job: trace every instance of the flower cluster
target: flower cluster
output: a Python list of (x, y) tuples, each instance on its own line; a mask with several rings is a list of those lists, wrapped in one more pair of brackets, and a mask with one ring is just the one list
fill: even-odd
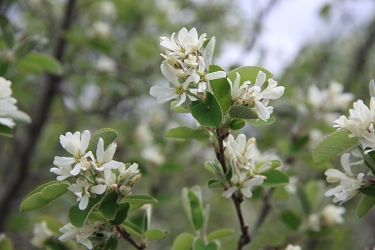
[(191, 100), (195, 100), (195, 96), (199, 93), (204, 93), (209, 87), (209, 81), (225, 77), (226, 73), (223, 71), (208, 73), (208, 68), (211, 63), (212, 54), (215, 43), (215, 37), (212, 37), (204, 48), (204, 43), (206, 40), (206, 34), (202, 34), (199, 38), (196, 28), (192, 28), (189, 32), (186, 28), (182, 28), (178, 34), (178, 38), (175, 40), (175, 33), (173, 33), (170, 39), (166, 37), (160, 37), (160, 45), (166, 49), (164, 54), (160, 55), (165, 59), (161, 65), (161, 71), (168, 81), (173, 84), (171, 88), (167, 87), (155, 86), (150, 89), (150, 94), (157, 98), (157, 103), (164, 103), (173, 100), (178, 100), (176, 107), (185, 102), (188, 96)]
[[(71, 177), (76, 178), (75, 183), (68, 186), (68, 190), (75, 194), (79, 203), (79, 210), (86, 210), (90, 198), (94, 198), (98, 195), (104, 195), (111, 192), (116, 192), (121, 199), (131, 194), (131, 187), (140, 179), (140, 175), (137, 163), (129, 164), (125, 164), (112, 159), (116, 150), (117, 146), (115, 142), (110, 143), (105, 149), (104, 139), (100, 138), (97, 143), (95, 155), (88, 150), (90, 139), (90, 132), (87, 130), (82, 133), (76, 132), (73, 134), (69, 132), (60, 136), (60, 144), (73, 156), (67, 157), (56, 156), (53, 163), (56, 167), (49, 170), (57, 175), (57, 180), (61, 181)], [(97, 226), (85, 225), (80, 228), (75, 227), (69, 223), (59, 230), (64, 234), (58, 238), (64, 242), (76, 238), (78, 243), (82, 244), (91, 249), (92, 245), (88, 237), (97, 231)]]
[(236, 73), (236, 78), (234, 82), (227, 78), (230, 84), (231, 88), (231, 100), (232, 104), (238, 104), (252, 107), (253, 111), (254, 111), (258, 114), (259, 118), (265, 121), (269, 119), (270, 115), (273, 111), (273, 107), (268, 105), (270, 100), (275, 100), (280, 98), (284, 94), (285, 87), (281, 86), (277, 86), (277, 82), (271, 78), (268, 79), (268, 83), (267, 87), (262, 90), (262, 86), (263, 86), (266, 80), (266, 74), (260, 70), (257, 75), (255, 83), (252, 85), (250, 81), (244, 81), (240, 86), (241, 79), (240, 74)]
[(267, 177), (261, 174), (271, 169), (273, 163), (269, 162), (256, 162), (255, 158), (256, 159), (262, 158), (259, 156), (260, 152), (256, 146), (255, 138), (251, 138), (246, 141), (246, 136), (243, 134), (239, 134), (236, 141), (232, 135), (229, 135), (227, 140), (225, 143), (225, 156), (229, 163), (232, 170), (232, 176), (230, 182), (231, 186), (223, 193), (223, 197), (228, 198), (232, 196), (234, 192), (239, 192), (243, 196), (247, 198), (251, 198), (252, 194), (251, 190), (253, 186), (261, 185), (266, 178)]
[(11, 128), (15, 127), (14, 116), (19, 112), (17, 107), (14, 105), (18, 102), (15, 98), (11, 97), (12, 93), (11, 85), (11, 81), (4, 79), (6, 78), (0, 77), (0, 124), (4, 125)]
[[(325, 172), (327, 182), (331, 183), (340, 182), (338, 186), (332, 189), (328, 190), (325, 194), (325, 196), (334, 196), (333, 202), (340, 202), (342, 203), (352, 198), (357, 195), (360, 191), (358, 189), (365, 186), (365, 174), (361, 173), (357, 174), (353, 174), (351, 170), (351, 165), (360, 164), (364, 161), (362, 161), (351, 163), (349, 159), (351, 154), (346, 153), (341, 156), (341, 163), (345, 171), (345, 174), (336, 169), (330, 169)], [(357, 154), (354, 150), (355, 156)]]
[(370, 108), (364, 104), (362, 100), (359, 100), (353, 104), (353, 109), (348, 110), (351, 116), (347, 117), (343, 115), (333, 122), (336, 124), (333, 126), (339, 129), (344, 129), (350, 131), (350, 137), (358, 137), (363, 149), (365, 153), (375, 150), (375, 131), (374, 127), (375, 115), (375, 99), (373, 96), (370, 101)]

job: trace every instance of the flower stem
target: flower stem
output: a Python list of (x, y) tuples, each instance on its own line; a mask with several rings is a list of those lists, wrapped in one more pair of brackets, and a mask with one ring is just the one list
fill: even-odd
[[(248, 231), (248, 227), (245, 223), (243, 216), (243, 214), (241, 208), (241, 204), (243, 200), (243, 198), (242, 197), (238, 197), (234, 192), (232, 196), (233, 197), (231, 197), (235, 207), (237, 215), (240, 225), (240, 229), (242, 233), (238, 241), (238, 245), (237, 249), (240, 250), (246, 245), (250, 243), (251, 241), (251, 237)], [(225, 174), (227, 173), (227, 169), (225, 160), (224, 151), (225, 150), (223, 142), (228, 135), (228, 134), (225, 130), (224, 134), (223, 132), (219, 127), (216, 131), (217, 135), (218, 145), (213, 145), (215, 146), (216, 156), (222, 167)]]
[(143, 243), (138, 245), (133, 239), (129, 233), (126, 230), (119, 226), (116, 226), (116, 229), (117, 231), (121, 236), (123, 238), (127, 241), (133, 246), (137, 249), (140, 250), (146, 249), (146, 245)]

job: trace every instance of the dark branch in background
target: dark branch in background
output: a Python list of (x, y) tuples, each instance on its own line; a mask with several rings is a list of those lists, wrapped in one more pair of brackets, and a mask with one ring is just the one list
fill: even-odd
[[(241, 235), (238, 242), (238, 248), (236, 249), (240, 250), (246, 245), (250, 243), (251, 239), (251, 238), (248, 232), (248, 227), (245, 222), (243, 216), (243, 214), (241, 208), (241, 204), (243, 200), (242, 197), (236, 197), (238, 196), (234, 193), (231, 197), (234, 204), (239, 222), (240, 223)], [(225, 138), (227, 138), (228, 134), (227, 132), (221, 133), (223, 132), (219, 129), (216, 130), (218, 142), (219, 149), (216, 149), (216, 156), (222, 166), (223, 170), (225, 174), (227, 173), (227, 169), (225, 160), (224, 151), (225, 150), (223, 141), (224, 142)]]
[(116, 226), (116, 229), (121, 236), (123, 238), (127, 241), (133, 246), (137, 249), (140, 250), (142, 250), (146, 248), (146, 245), (142, 244), (139, 245), (132, 239), (130, 234), (125, 230), (121, 227), (120, 226)]
[(356, 53), (353, 57), (354, 57), (353, 64), (347, 76), (344, 84), (345, 86), (349, 86), (350, 84), (354, 84), (354, 82), (358, 77), (358, 76), (362, 74), (365, 68), (366, 63), (371, 50), (374, 46), (375, 42), (375, 18), (370, 24), (368, 28), (367, 37), (362, 41), (365, 41), (361, 44), (359, 46)]
[[(10, 157), (10, 162), (19, 159), (18, 168), (9, 176), (7, 176), (2, 187), (2, 191), (0, 199), (0, 212), (1, 216), (0, 225), (0, 231), (4, 231), (6, 224), (6, 219), (8, 218), (12, 208), (11, 203), (15, 200), (25, 181), (29, 176), (30, 163), (42, 130), (48, 118), (48, 116), (53, 100), (57, 93), (63, 76), (59, 76), (48, 74), (47, 73), (44, 88), (41, 94), (38, 98), (39, 103), (37, 104), (32, 117), (32, 122), (25, 138), (17, 138), (13, 157)], [(54, 50), (53, 56), (62, 63), (62, 61), (66, 46), (66, 40), (63, 38), (62, 33), (70, 29), (73, 18), (73, 14), (76, 0), (69, 0), (66, 5), (65, 14), (61, 26), (61, 32), (58, 36)]]

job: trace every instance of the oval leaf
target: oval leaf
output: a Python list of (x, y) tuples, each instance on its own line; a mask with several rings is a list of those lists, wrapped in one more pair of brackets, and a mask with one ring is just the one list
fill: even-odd
[(207, 92), (206, 94), (206, 98), (205, 102), (204, 102), (200, 100), (194, 101), (189, 105), (192, 116), (202, 125), (205, 126), (217, 128), (219, 127), (222, 121), (223, 117), (221, 109), (219, 104), (215, 96), (214, 97), (211, 93)]
[(172, 246), (171, 250), (190, 250), (194, 240), (194, 236), (188, 233), (183, 233), (179, 235), (178, 235), (175, 239)]
[(193, 224), (194, 229), (197, 230), (201, 229), (203, 225), (203, 221), (204, 221), (202, 205), (199, 198), (196, 195), (193, 191), (189, 190), (188, 193), (188, 199), (190, 204), (191, 212), (191, 216)]
[(269, 119), (266, 121), (264, 121), (260, 119), (250, 120), (246, 120), (246, 124), (247, 123), (254, 126), (262, 126), (269, 125), (273, 123), (274, 123), (275, 119), (275, 118), (272, 114)]
[(273, 169), (261, 174), (267, 177), (264, 181), (261, 186), (266, 187), (274, 187), (278, 186), (285, 185), (289, 184), (289, 177), (284, 173), (274, 169)]
[(234, 130), (238, 130), (244, 127), (247, 124), (241, 119), (235, 119), (231, 121), (230, 125), (230, 129)]
[(115, 192), (110, 192), (112, 193), (108, 193), (101, 201), (99, 205), (99, 210), (107, 219), (114, 220), (117, 212), (118, 208), (117, 202), (118, 196)]
[(13, 250), (13, 244), (10, 238), (3, 233), (1, 233), (0, 236), (0, 249), (3, 250)]
[(233, 106), (229, 111), (230, 116), (233, 118), (242, 119), (258, 119), (258, 115), (253, 111), (249, 108), (245, 106)]
[(49, 73), (57, 75), (61, 75), (63, 73), (62, 66), (58, 60), (57, 60), (53, 57), (49, 55), (40, 53), (28, 53), (21, 61), (24, 63), (36, 65), (43, 71), (49, 72)]
[(102, 138), (104, 142), (104, 148), (105, 150), (108, 146), (110, 144), (116, 140), (118, 136), (117, 130), (116, 132), (115, 130), (108, 128), (104, 128), (97, 131), (93, 134), (92, 134), (90, 139), (89, 144), (87, 151), (91, 151), (95, 154), (96, 153), (97, 145), (99, 138)]
[(130, 207), (129, 212), (133, 211), (137, 209), (146, 204), (155, 204), (158, 202), (154, 197), (143, 195), (130, 195), (132, 196), (128, 196), (123, 199), (123, 202), (128, 202), (130, 203)]
[(128, 202), (124, 203), (118, 204), (118, 209), (115, 216), (115, 219), (110, 221), (112, 225), (118, 225), (122, 224), (127, 217), (130, 206), (131, 205)]
[(166, 137), (184, 139), (195, 139), (199, 141), (204, 141), (209, 140), (210, 136), (210, 134), (208, 130), (204, 128), (192, 129), (188, 127), (184, 126), (179, 126), (181, 127), (173, 128), (167, 131), (166, 136)]
[(167, 234), (167, 233), (159, 229), (150, 229), (145, 232), (146, 239), (150, 241), (151, 240), (160, 240), (165, 238)]
[(220, 229), (213, 232), (208, 235), (207, 238), (208, 241), (212, 241), (216, 239), (222, 238), (223, 237), (228, 236), (234, 233), (234, 230), (232, 229), (226, 228), (222, 228), (224, 229)]
[(358, 217), (361, 218), (375, 206), (375, 198), (370, 196), (365, 195), (360, 202), (357, 208), (357, 210), (356, 212)]
[(25, 197), (21, 203), (20, 207), (20, 211), (27, 211), (39, 209), (49, 204), (56, 199), (67, 192), (68, 190), (67, 188), (69, 184), (69, 182), (65, 181), (57, 182), (59, 181), (54, 181), (42, 185), (38, 187), (31, 192)]
[(358, 144), (358, 137), (348, 138), (349, 132), (346, 130), (338, 130), (331, 134), (327, 137), (315, 147), (312, 153), (313, 161), (314, 159), (315, 164), (319, 164), (326, 161), (330, 160), (343, 153)]
[(134, 235), (138, 237), (142, 237), (143, 236), (141, 230), (133, 223), (129, 221), (125, 221), (121, 224), (121, 228), (122, 227), (128, 232), (132, 235)]
[(299, 227), (301, 223), (301, 218), (293, 212), (291, 211), (285, 211), (281, 213), (281, 218), (283, 222), (293, 230), (296, 231)]
[(94, 198), (89, 198), (89, 201), (87, 206), (86, 209), (82, 210), (79, 209), (78, 204), (70, 208), (69, 213), (69, 219), (72, 225), (76, 226), (77, 227), (82, 227), (87, 219), (93, 208), (100, 202), (102, 198), (101, 196), (98, 196)]
[(190, 110), (186, 108), (181, 105), (177, 107), (175, 107), (178, 102), (176, 101), (172, 101), (170, 105), (171, 110), (172, 110), (178, 113), (190, 113)]
[(261, 71), (266, 74), (266, 79), (272, 78), (273, 76), (273, 74), (267, 70), (261, 67), (257, 66), (243, 66), (245, 67), (240, 67), (235, 69), (231, 71), (227, 74), (231, 81), (232, 81), (233, 83), (236, 78), (236, 72), (240, 74), (241, 78), (240, 86), (243, 82), (247, 80), (250, 80), (252, 84), (255, 84), (255, 81), (259, 71)]

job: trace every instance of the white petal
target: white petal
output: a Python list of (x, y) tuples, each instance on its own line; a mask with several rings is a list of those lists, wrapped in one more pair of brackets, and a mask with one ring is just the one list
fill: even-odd
[(67, 166), (73, 164), (75, 161), (76, 160), (72, 157), (63, 157), (55, 156), (53, 163), (54, 165), (59, 166)]
[(124, 163), (112, 160), (104, 164), (103, 165), (104, 168), (113, 169), (117, 169), (125, 165), (124, 164)]
[(80, 141), (81, 147), (81, 153), (83, 154), (86, 150), (89, 144), (90, 138), (90, 132), (87, 130), (86, 130), (82, 133), (81, 138), (81, 143)]
[(252, 193), (249, 188), (241, 188), (241, 190), (240, 190), (243, 196), (245, 196), (247, 198), (251, 198), (252, 197)]
[(179, 102), (175, 105), (175, 107), (179, 107), (181, 104), (185, 102), (186, 98), (186, 93), (183, 93), (180, 97), (180, 98)]
[(261, 71), (259, 71), (256, 79), (255, 85), (260, 87), (262, 86), (266, 79), (266, 74)]
[(88, 204), (89, 198), (87, 194), (85, 194), (82, 198), (79, 204), (79, 209), (82, 210), (86, 209), (86, 208)]
[(163, 74), (167, 79), (168, 81), (172, 83), (176, 86), (178, 86), (181, 84), (178, 81), (178, 79), (174, 73), (172, 67), (170, 65), (163, 63), (161, 65), (161, 70)]
[(329, 190), (324, 194), (326, 197), (334, 195), (340, 192), (345, 189), (345, 186), (344, 185), (340, 185), (334, 188)]
[(97, 162), (101, 163), (103, 162), (104, 154), (104, 142), (102, 138), (99, 138), (97, 145), (96, 156)]
[(98, 194), (102, 194), (104, 193), (106, 189), (106, 185), (97, 185), (92, 187), (91, 187), (90, 191), (93, 193)]
[(238, 188), (236, 187), (232, 187), (223, 192), (222, 196), (225, 198), (230, 198), (233, 194)]
[(342, 155), (341, 158), (341, 163), (346, 172), (352, 175), (351, 169), (350, 167), (350, 163), (349, 159), (350, 155), (349, 153), (346, 153)]
[(81, 164), (79, 163), (78, 162), (70, 172), (73, 176), (75, 176), (79, 174), (81, 170)]
[(259, 112), (257, 112), (260, 119), (266, 121), (268, 120), (270, 116), (270, 112), (268, 110), (261, 102), (257, 101), (255, 101), (255, 106), (258, 111)]
[(205, 75), (205, 78), (209, 80), (219, 79), (222, 78), (226, 77), (226, 73), (223, 71), (216, 71), (218, 72), (213, 72)]

